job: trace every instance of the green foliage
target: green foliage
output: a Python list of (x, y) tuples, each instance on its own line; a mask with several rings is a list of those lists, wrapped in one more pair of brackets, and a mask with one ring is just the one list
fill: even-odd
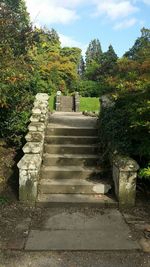
[(100, 108), (100, 105), (99, 98), (93, 97), (80, 97), (80, 111), (90, 111), (94, 112), (95, 111), (99, 112)]
[(0, 84), (0, 136), (4, 137), (13, 144), (20, 146), (22, 142), (22, 138), (27, 130), (27, 124), (28, 124), (34, 96), (38, 92), (45, 92), (53, 95), (57, 90), (61, 90), (65, 95), (70, 89), (70, 92), (74, 90), (75, 85), (78, 80), (78, 67), (81, 55), (81, 50), (78, 48), (61, 48), (58, 34), (54, 29), (48, 30), (45, 28), (43, 29), (31, 28), (29, 16), (25, 4), (25, 0), (2, 0), (0, 4), (1, 13), (0, 16), (1, 23), (0, 24), (1, 37), (0, 52), (0, 75), (1, 79)]
[(85, 70), (85, 63), (82, 55), (81, 55), (78, 67), (78, 74), (79, 74), (81, 79), (84, 78)]
[(100, 120), (101, 124), (100, 126), (101, 130), (101, 142), (108, 145), (108, 149), (112, 149), (113, 151), (117, 150), (119, 153), (129, 155), (138, 160), (139, 164), (142, 166), (144, 162), (148, 162), (150, 158), (150, 137), (149, 139), (150, 125), (149, 119), (150, 117), (150, 93), (149, 88), (144, 90), (133, 92), (124, 92), (120, 93), (115, 101), (115, 106), (105, 109), (101, 112), (101, 116)]
[(56, 96), (55, 95), (51, 95), (49, 99), (49, 108), (51, 112), (54, 110), (55, 110), (55, 104)]
[(150, 31), (147, 29), (142, 29), (142, 36), (136, 40), (132, 48), (127, 52), (123, 58), (119, 59), (115, 62), (115, 66), (116, 72), (107, 72), (107, 74), (104, 78), (104, 83), (106, 90), (102, 90), (114, 96), (115, 106), (104, 109), (101, 113), (100, 121), (101, 127), (101, 141), (105, 151), (111, 149), (130, 156), (137, 160), (141, 167), (139, 174), (141, 178), (149, 179), (149, 167), (148, 163), (150, 159), (150, 53), (149, 55), (150, 47)]
[(101, 91), (100, 84), (94, 81), (88, 80), (89, 81), (85, 80), (81, 80), (80, 82), (79, 80), (78, 87), (78, 91), (81, 96), (88, 97), (98, 97), (100, 94), (100, 89)]
[(107, 52), (103, 53), (103, 55), (101, 61), (101, 65), (100, 74), (103, 76), (114, 75), (116, 73), (117, 69), (117, 61), (118, 57), (113, 48), (112, 45), (110, 45)]
[(142, 178), (149, 179), (150, 181), (150, 162), (146, 168), (141, 168), (139, 172), (139, 177)]
[(95, 39), (90, 42), (86, 52), (86, 66), (87, 68), (89, 64), (90, 65), (94, 60), (97, 63), (99, 63), (101, 59), (102, 55), (102, 51), (100, 41), (97, 39)]
[(133, 46), (129, 51), (125, 53), (125, 57), (128, 57), (130, 59), (136, 60), (140, 62), (144, 60), (150, 59), (150, 29), (142, 28), (141, 31), (141, 37), (137, 38), (134, 45)]
[(6, 197), (0, 196), (0, 205), (4, 205), (4, 204), (8, 203), (8, 199)]

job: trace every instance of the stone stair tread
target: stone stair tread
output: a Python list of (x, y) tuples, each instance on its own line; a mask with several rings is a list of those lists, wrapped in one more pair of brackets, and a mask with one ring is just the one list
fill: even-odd
[(71, 139), (78, 138), (78, 139), (82, 138), (80, 139), (85, 138), (92, 139), (96, 139), (99, 137), (95, 136), (75, 136), (69, 135), (71, 136), (67, 135), (69, 136), (63, 135), (52, 135), (48, 136), (50, 135), (45, 135), (45, 138), (49, 137), (52, 138), (73, 138)]
[(61, 203), (68, 204), (77, 204), (75, 203), (82, 204), (100, 204), (105, 205), (103, 204), (109, 205), (113, 204), (113, 206), (118, 206), (118, 202), (114, 199), (113, 198), (106, 195), (100, 194), (79, 194), (39, 194), (37, 200), (37, 205), (40, 204), (52, 204), (56, 203), (61, 204)]
[(64, 172), (62, 171), (68, 172), (72, 172), (70, 171), (76, 172), (80, 172), (78, 171), (82, 172), (97, 173), (104, 171), (104, 169), (100, 168), (93, 167), (89, 167), (73, 166), (44, 166), (40, 169), (42, 170), (50, 172), (51, 171), (57, 171)]
[(82, 130), (87, 129), (92, 129), (96, 130), (99, 128), (95, 127), (89, 127), (91, 126), (87, 127), (79, 126), (74, 127), (76, 126), (66, 125), (60, 125), (60, 122), (59, 124), (53, 123), (48, 123), (47, 128), (48, 129), (53, 129), (54, 128), (63, 129), (61, 128), (66, 129), (71, 128), (72, 129), (76, 129), (74, 130), (79, 129), (84, 129)]
[(71, 116), (72, 117), (73, 116), (78, 117), (76, 116), (81, 116), (82, 118), (83, 114), (82, 112), (67, 112), (59, 111), (55, 111), (53, 114), (49, 113), (50, 118), (52, 116), (60, 116), (58, 117), (63, 116), (61, 117), (67, 116)]
[(89, 145), (83, 144), (78, 144), (80, 145), (74, 144), (45, 144), (45, 146), (54, 147), (86, 147), (84, 148), (89, 147), (97, 147), (97, 144), (87, 144)]
[(69, 158), (81, 159), (85, 158), (89, 159), (87, 158), (91, 159), (89, 158), (95, 159), (99, 159), (99, 156), (98, 155), (88, 154), (54, 154), (44, 153), (43, 157), (52, 158), (67, 158), (71, 159)]
[(93, 179), (89, 180), (83, 179), (41, 179), (39, 183), (43, 185), (68, 185), (72, 186), (81, 185), (86, 185), (84, 186), (89, 185), (94, 186), (96, 184), (102, 184), (106, 185), (110, 183), (109, 182), (108, 179), (91, 180)]

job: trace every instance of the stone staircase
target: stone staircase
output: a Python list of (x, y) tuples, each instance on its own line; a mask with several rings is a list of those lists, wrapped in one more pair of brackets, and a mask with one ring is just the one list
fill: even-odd
[(65, 112), (55, 112), (54, 114), (49, 116), (49, 122), (47, 126), (45, 140), (43, 160), (40, 180), (38, 188), (38, 195), (37, 204), (53, 205), (57, 203), (69, 204), (78, 203), (83, 204), (87, 203), (92, 204), (101, 203), (110, 204), (115, 203), (112, 199), (104, 195), (111, 189), (111, 185), (105, 173), (104, 169), (97, 165), (99, 160), (98, 151), (98, 141), (97, 119), (95, 118), (83, 116), (81, 113)]

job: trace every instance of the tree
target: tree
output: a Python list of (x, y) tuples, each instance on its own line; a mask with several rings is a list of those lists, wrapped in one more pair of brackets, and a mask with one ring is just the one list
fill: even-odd
[(130, 59), (137, 60), (141, 62), (143, 62), (145, 60), (150, 59), (150, 29), (142, 28), (141, 31), (141, 37), (137, 38), (133, 46), (129, 51), (124, 54), (124, 56), (129, 58)]
[(1, 12), (0, 14), (1, 28), (1, 45), (5, 51), (5, 47), (10, 47), (13, 51), (14, 55), (17, 56), (27, 52), (29, 45), (30, 47), (31, 41), (32, 39), (30, 34), (31, 32), (31, 27), (28, 14), (26, 10), (25, 3), (23, 0), (14, 1), (2, 0), (0, 4), (0, 8)]
[(85, 77), (84, 76), (85, 70), (85, 63), (82, 55), (81, 54), (80, 61), (78, 67), (78, 73), (81, 78)]
[(102, 51), (100, 41), (97, 39), (95, 39), (91, 41), (87, 49), (86, 54), (86, 67), (89, 67), (87, 66), (93, 62), (91, 61), (95, 61), (96, 63), (100, 63), (100, 62), (102, 55)]
[(41, 29), (35, 28), (33, 33), (33, 37), (34, 43), (37, 48), (39, 53), (48, 52), (58, 52), (60, 49), (60, 42), (59, 37), (57, 33), (54, 29), (48, 30), (47, 28)]
[(118, 57), (114, 50), (112, 45), (110, 45), (107, 52), (103, 53), (101, 67), (101, 71), (102, 75), (111, 75), (115, 74), (115, 72), (117, 65), (117, 61)]
[(66, 57), (72, 62), (73, 62), (78, 65), (80, 61), (81, 53), (81, 49), (76, 47), (63, 47), (60, 52), (60, 54), (62, 57)]

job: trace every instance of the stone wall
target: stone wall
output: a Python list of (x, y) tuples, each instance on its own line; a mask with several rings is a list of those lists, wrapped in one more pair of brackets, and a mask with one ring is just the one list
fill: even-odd
[(23, 148), (24, 155), (18, 164), (19, 172), (19, 200), (27, 202), (27, 201), (31, 202), (35, 202), (37, 195), (37, 190), (38, 182), (42, 160), (44, 144), (45, 130), (47, 124), (48, 118), (48, 104), (49, 96), (46, 94), (38, 93), (35, 97), (34, 106), (32, 110), (32, 115), (30, 119), (30, 123), (28, 127), (28, 132), (25, 138), (27, 142)]
[[(137, 172), (139, 168), (139, 166), (136, 161), (129, 157), (123, 156), (125, 155), (119, 155), (116, 150), (116, 152), (112, 151), (110, 146), (109, 151), (109, 155), (110, 161), (112, 168), (112, 174), (114, 183), (115, 193), (117, 198), (119, 202), (119, 206), (122, 207), (128, 207), (133, 206), (135, 205), (136, 193), (136, 188)], [(111, 96), (105, 95), (101, 97), (100, 101), (101, 113), (104, 114), (105, 110), (109, 108), (114, 106), (115, 104)]]

